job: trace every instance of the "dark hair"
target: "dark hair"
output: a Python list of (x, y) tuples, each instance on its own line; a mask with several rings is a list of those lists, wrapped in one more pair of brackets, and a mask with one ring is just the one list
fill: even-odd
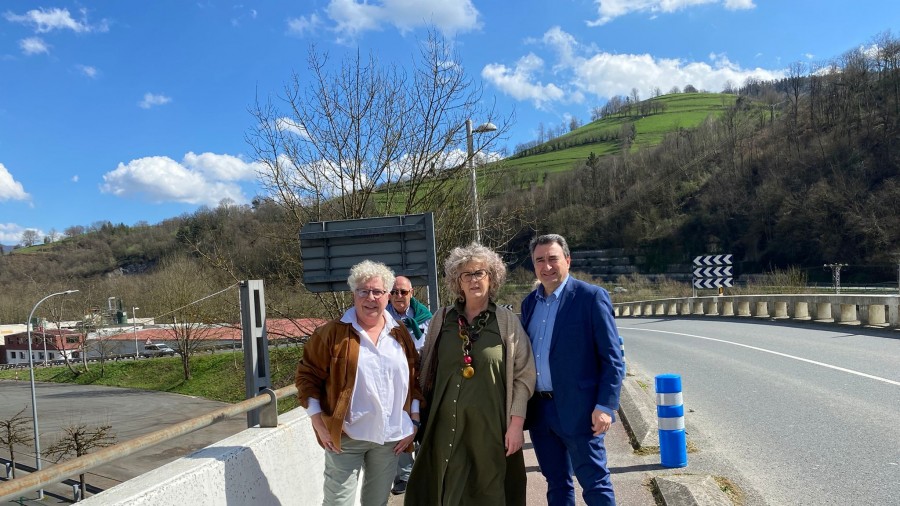
[(570, 251), (566, 239), (562, 236), (558, 234), (547, 234), (543, 235), (537, 236), (531, 240), (529, 246), (530, 250), (530, 254), (532, 257), (537, 246), (556, 243), (562, 248), (565, 258), (570, 258)]

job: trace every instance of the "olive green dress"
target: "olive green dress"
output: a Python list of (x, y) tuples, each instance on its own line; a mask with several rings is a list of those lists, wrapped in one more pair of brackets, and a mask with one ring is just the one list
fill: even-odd
[(507, 458), (504, 444), (507, 422), (505, 407), (506, 390), (504, 349), (495, 313), (495, 307), (492, 303), (488, 309), (490, 317), (474, 342), (470, 353), (475, 373), (469, 380), (462, 376), (463, 358), (463, 341), (459, 336), (458, 316), (462, 310), (461, 306), (449, 310), (445, 316), (436, 350), (437, 366), (433, 398), (425, 433), (409, 480), (405, 498), (405, 505), (485, 505), (494, 506), (526, 504), (526, 475), (522, 450)]

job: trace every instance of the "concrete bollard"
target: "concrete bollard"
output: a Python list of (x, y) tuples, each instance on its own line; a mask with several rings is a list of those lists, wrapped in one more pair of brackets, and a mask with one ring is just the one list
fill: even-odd
[(687, 467), (687, 453), (681, 378), (678, 374), (663, 374), (655, 376), (655, 385), (657, 396), (658, 429), (660, 446), (661, 466), (673, 468)]

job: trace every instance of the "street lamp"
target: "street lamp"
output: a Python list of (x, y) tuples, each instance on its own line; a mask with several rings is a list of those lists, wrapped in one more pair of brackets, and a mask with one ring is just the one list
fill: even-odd
[(135, 360), (137, 360), (139, 356), (138, 342), (137, 338), (136, 329), (136, 310), (141, 308), (132, 306), (133, 331), (135, 348)]
[(473, 130), (471, 119), (466, 119), (466, 125), (467, 147), (467, 163), (470, 170), (471, 184), (471, 193), (473, 209), (475, 229), (475, 236), (476, 242), (481, 243), (481, 227), (477, 193), (476, 172), (473, 160), (474, 155), (473, 146), (473, 133), (483, 133), (497, 130), (496, 126), (489, 122), (482, 124)]
[[(36, 303), (29, 316), (27, 323), (27, 335), (31, 393), (32, 397), (32, 407), (34, 434), (35, 450), (36, 468), (39, 472), (41, 468), (39, 430), (36, 405), (36, 398), (33, 355), (31, 343), (32, 321), (33, 315), (40, 304), (51, 297), (59, 295), (67, 295), (80, 291), (78, 290), (66, 290), (68, 291), (54, 293), (47, 296)], [(44, 496), (43, 489), (40, 489), (38, 499), (42, 500)]]

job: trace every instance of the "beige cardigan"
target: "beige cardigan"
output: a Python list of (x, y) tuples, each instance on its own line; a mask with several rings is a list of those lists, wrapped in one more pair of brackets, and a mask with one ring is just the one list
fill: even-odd
[[(536, 380), (536, 369), (529, 338), (515, 313), (501, 306), (496, 306), (496, 314), (501, 335), (505, 349), (506, 365), (506, 402), (507, 428), (513, 415), (525, 418), (528, 402), (533, 393)], [(441, 308), (434, 316), (428, 328), (422, 353), (422, 366), (419, 379), (422, 386), (434, 365), (435, 350), (434, 346), (438, 335), (441, 331), (444, 316), (450, 308)]]

